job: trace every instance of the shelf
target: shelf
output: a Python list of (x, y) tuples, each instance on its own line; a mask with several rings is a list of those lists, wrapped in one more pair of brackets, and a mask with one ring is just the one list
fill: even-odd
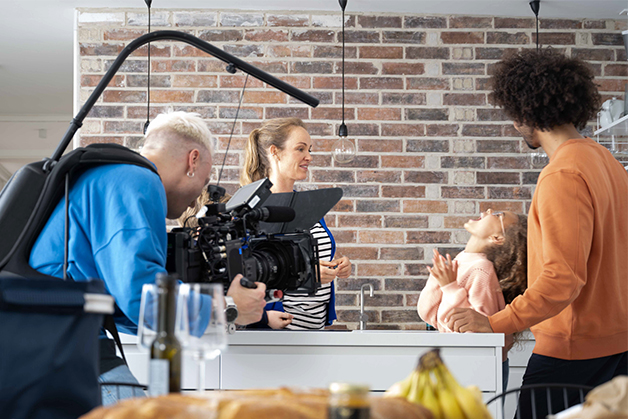
[(597, 130), (594, 133), (595, 136), (601, 135), (608, 136), (614, 135), (617, 136), (628, 136), (628, 115), (625, 115), (608, 126)]

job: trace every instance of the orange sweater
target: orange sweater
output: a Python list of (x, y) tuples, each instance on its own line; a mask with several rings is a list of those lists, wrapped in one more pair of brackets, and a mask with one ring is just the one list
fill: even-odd
[(528, 289), (503, 310), (488, 318), (495, 332), (508, 334), (530, 327), (536, 339), (534, 353), (567, 360), (592, 359), (628, 351), (628, 173), (605, 148), (589, 138), (566, 141), (559, 146), (548, 165), (540, 174), (528, 217)]

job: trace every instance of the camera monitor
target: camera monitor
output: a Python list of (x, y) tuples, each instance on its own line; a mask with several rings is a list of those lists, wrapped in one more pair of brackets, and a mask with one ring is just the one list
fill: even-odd
[(279, 234), (297, 232), (310, 229), (314, 224), (324, 217), (327, 212), (331, 210), (342, 197), (343, 193), (342, 188), (327, 188), (315, 190), (286, 193), (273, 193), (264, 202), (264, 206), (284, 206), (293, 208), (296, 214), (294, 221), (283, 223), (270, 223), (260, 222), (259, 229), (267, 234)]

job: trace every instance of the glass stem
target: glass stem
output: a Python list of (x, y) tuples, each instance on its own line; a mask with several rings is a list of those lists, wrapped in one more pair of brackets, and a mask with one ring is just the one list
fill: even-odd
[(206, 364), (205, 359), (206, 358), (202, 357), (199, 360), (199, 365), (198, 386), (198, 391), (201, 392), (205, 391), (205, 386)]

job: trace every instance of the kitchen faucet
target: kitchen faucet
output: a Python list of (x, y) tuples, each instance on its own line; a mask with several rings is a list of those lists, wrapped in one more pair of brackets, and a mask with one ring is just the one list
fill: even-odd
[(374, 297), (374, 290), (372, 284), (368, 283), (366, 283), (361, 286), (360, 309), (360, 315), (359, 319), (360, 323), (360, 330), (365, 330), (368, 317), (366, 313), (364, 311), (364, 291), (367, 286), (370, 290), (370, 297)]

